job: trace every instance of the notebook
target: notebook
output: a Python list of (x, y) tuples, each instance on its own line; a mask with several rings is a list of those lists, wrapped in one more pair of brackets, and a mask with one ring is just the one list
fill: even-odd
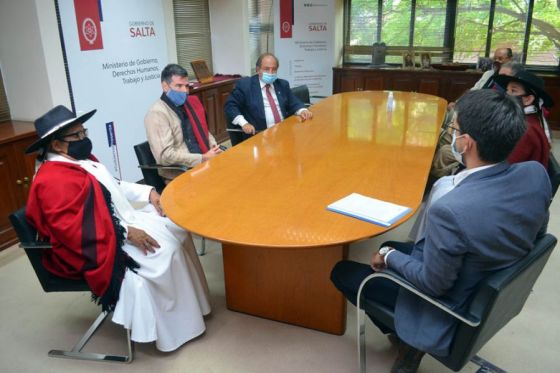
[(357, 193), (353, 193), (327, 206), (328, 210), (356, 218), (386, 227), (390, 226), (412, 210), (411, 208), (384, 201), (369, 197)]

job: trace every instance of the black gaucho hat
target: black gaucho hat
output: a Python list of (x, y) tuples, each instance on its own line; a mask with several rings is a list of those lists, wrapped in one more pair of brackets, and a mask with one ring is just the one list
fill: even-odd
[(518, 72), (513, 76), (499, 75), (493, 78), (495, 82), (503, 88), (507, 90), (507, 85), (511, 82), (517, 82), (521, 84), (529, 91), (528, 93), (532, 94), (543, 100), (543, 106), (550, 108), (555, 104), (552, 99), (544, 90), (544, 80), (529, 71), (523, 70)]
[(76, 123), (84, 123), (94, 115), (96, 111), (95, 109), (84, 114), (78, 117), (69, 109), (62, 105), (58, 105), (39, 118), (34, 123), (39, 140), (30, 145), (26, 150), (26, 153), (31, 153), (38, 150), (48, 143), (54, 134), (61, 129)]

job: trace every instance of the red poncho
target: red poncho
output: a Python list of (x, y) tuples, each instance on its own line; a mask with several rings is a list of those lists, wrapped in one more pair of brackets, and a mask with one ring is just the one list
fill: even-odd
[(124, 239), (124, 229), (113, 214), (110, 194), (94, 177), (78, 165), (64, 162), (48, 161), (41, 166), (31, 186), (26, 211), (26, 218), (37, 230), (41, 237), (49, 240), (53, 248), (44, 252), (43, 263), (49, 272), (61, 277), (71, 279), (85, 279), (92, 291), (94, 300), (101, 304), (104, 310), (112, 310), (117, 302), (121, 284), (127, 266), (132, 269), (139, 266), (121, 249)]

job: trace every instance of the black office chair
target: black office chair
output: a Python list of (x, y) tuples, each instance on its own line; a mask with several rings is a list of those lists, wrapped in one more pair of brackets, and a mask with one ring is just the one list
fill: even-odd
[(548, 168), (548, 174), (550, 178), (552, 189), (552, 197), (554, 197), (557, 191), (560, 184), (560, 166), (558, 162), (554, 156), (552, 152), (550, 154)]
[[(166, 166), (157, 164), (150, 148), (149, 144), (146, 140), (145, 142), (135, 145), (134, 148), (139, 164), (138, 168), (140, 168), (144, 178), (144, 183), (147, 185), (153, 186), (157, 192), (161, 194), (166, 185), (163, 178), (159, 175), (158, 170), (161, 169), (176, 170), (185, 171), (189, 169), (185, 166), (178, 165)], [(205, 255), (206, 251), (206, 241), (203, 236), (201, 239), (201, 250), (196, 252), (201, 256)]]
[(291, 88), (292, 93), (303, 102), (306, 108), (310, 106), (311, 106), (311, 98), (316, 98), (321, 99), (326, 98), (326, 96), (310, 95), (309, 89), (307, 85), (302, 85), (295, 87)]
[(360, 372), (365, 372), (365, 311), (390, 328), (395, 331), (393, 310), (362, 297), (361, 293), (364, 285), (372, 279), (380, 277), (392, 281), (454, 317), (460, 321), (451, 345), (450, 354), (444, 357), (438, 356), (433, 356), (448, 368), (457, 371), (463, 368), (469, 360), (482, 367), (478, 372), (501, 371), (501, 370), (475, 354), (504, 326), (521, 311), (535, 283), (553, 250), (557, 242), (556, 238), (549, 234), (545, 234), (536, 240), (534, 249), (526, 256), (513, 265), (497, 272), (482, 280), (468, 305), (467, 311), (463, 314), (458, 314), (449, 309), (446, 305), (420, 291), (402, 277), (394, 272), (389, 270), (375, 273), (365, 278), (361, 284), (358, 294), (357, 322), (358, 326), (358, 355)]
[[(10, 215), (9, 217), (12, 224), (20, 241), (20, 246), (24, 249), (42, 287), (45, 292), (53, 292), (90, 291), (90, 290), (85, 280), (75, 280), (65, 279), (54, 275), (47, 271), (43, 265), (41, 259), (43, 251), (51, 247), (49, 243), (42, 242), (37, 240), (37, 232), (27, 221), (25, 217), (25, 206)], [(90, 339), (110, 314), (110, 312), (102, 312), (74, 347), (70, 351), (58, 350), (50, 350), (47, 356), (52, 357), (86, 360), (129, 363), (133, 361), (134, 345), (130, 338), (130, 330), (126, 330), (128, 355), (109, 355), (97, 353), (82, 352), (82, 350)]]
[(304, 103), (307, 108), (311, 105), (310, 100), (310, 95), (309, 90), (307, 85), (302, 85), (295, 87), (291, 88), (291, 90), (292, 94), (298, 98)]
[(159, 175), (158, 170), (161, 169), (187, 171), (187, 166), (175, 165), (166, 166), (157, 164), (150, 148), (149, 144), (146, 140), (145, 142), (135, 145), (134, 149), (139, 163), (139, 167), (143, 175), (145, 184), (152, 186), (161, 194), (161, 193), (165, 187), (164, 179)]

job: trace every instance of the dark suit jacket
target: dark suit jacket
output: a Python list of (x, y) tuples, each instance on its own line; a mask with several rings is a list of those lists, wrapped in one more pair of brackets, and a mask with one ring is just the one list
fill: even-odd
[[(460, 313), (480, 280), (492, 272), (509, 266), (528, 253), (533, 247), (533, 243), (539, 230), (548, 219), (548, 209), (551, 199), (551, 187), (547, 173), (541, 164), (531, 161), (508, 166), (505, 162), (470, 175), (451, 191), (434, 203), (427, 212), (425, 236), (418, 241), (410, 255), (395, 251), (388, 257), (388, 265), (424, 292), (437, 297)], [(401, 289), (398, 297), (395, 312), (395, 325), (398, 336), (407, 343), (421, 350), (437, 355), (447, 355), (457, 322), (442, 311)]]
[[(243, 115), (246, 120), (255, 127), (258, 132), (267, 128), (262, 94), (258, 75), (254, 75), (240, 79), (237, 83), (235, 88), (229, 96), (224, 107), (228, 124), (228, 128), (240, 128), (231, 123), (237, 115)], [(292, 94), (288, 81), (281, 79), (277, 79), (273, 84), (283, 117), (286, 118), (294, 114), (300, 109), (305, 107), (304, 103)]]

